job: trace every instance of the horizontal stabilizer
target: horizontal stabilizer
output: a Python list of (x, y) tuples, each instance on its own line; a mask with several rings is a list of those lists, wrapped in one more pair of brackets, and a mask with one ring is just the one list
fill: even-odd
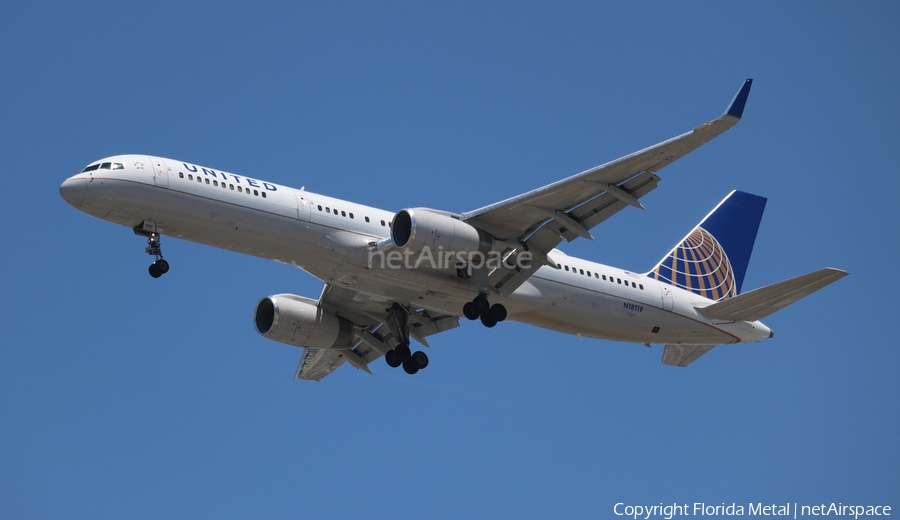
[(832, 268), (825, 268), (792, 279), (757, 289), (705, 307), (696, 309), (700, 314), (709, 319), (733, 321), (755, 321), (763, 318), (785, 307), (846, 276), (847, 272)]
[(685, 367), (716, 346), (717, 345), (698, 345), (676, 344), (665, 345), (665, 347), (662, 358), (662, 363), (668, 365)]

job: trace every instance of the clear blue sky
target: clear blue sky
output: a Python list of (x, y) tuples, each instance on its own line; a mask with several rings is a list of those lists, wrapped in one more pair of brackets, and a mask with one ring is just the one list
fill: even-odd
[[(161, 2), (124, 3), (7, 2), (0, 10), (0, 140), (4, 158), (2, 308), (0, 317), (0, 516), (6, 518), (607, 518), (615, 503), (837, 502), (900, 505), (898, 282), (890, 267), (898, 254), (898, 4), (889, 2), (640, 3), (327, 3), (325, 7), (267, 3)], [(301, 351), (262, 339), (252, 327), (251, 312), (259, 297), (284, 291), (316, 297), (322, 283), (290, 267), (170, 239), (163, 245), (173, 271), (159, 281), (149, 278), (143, 240), (125, 229), (78, 213), (58, 197), (58, 184), (97, 158), (125, 152), (170, 157), (393, 210), (417, 205), (462, 212), (517, 194), (661, 141), (718, 116), (746, 77), (756, 80), (742, 122), (733, 130), (662, 172), (662, 186), (643, 201), (648, 211), (625, 210), (596, 230), (597, 241), (567, 244), (565, 252), (640, 272), (648, 269), (732, 188), (770, 197), (744, 286), (748, 290), (827, 266), (847, 269), (851, 276), (766, 320), (777, 336), (760, 344), (720, 347), (684, 371), (659, 364), (662, 348), (584, 340), (509, 322), (490, 330), (472, 322), (433, 340), (430, 368), (412, 378), (377, 362), (374, 377), (345, 366), (319, 384), (291, 381)]]

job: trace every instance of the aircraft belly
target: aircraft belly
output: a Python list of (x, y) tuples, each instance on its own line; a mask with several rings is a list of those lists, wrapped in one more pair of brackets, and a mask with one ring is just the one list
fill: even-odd
[[(476, 293), (475, 288), (459, 281), (455, 274), (411, 269), (394, 269), (382, 268), (376, 264), (370, 269), (356, 265), (349, 261), (342, 261), (337, 267), (323, 276), (321, 272), (310, 271), (316, 276), (328, 282), (333, 283), (362, 292), (376, 295), (393, 300), (409, 303), (416, 307), (426, 308), (449, 314), (460, 315), (463, 305), (472, 299)], [(315, 264), (320, 265), (325, 261), (320, 259)]]
[(510, 315), (510, 319), (561, 332), (594, 338), (637, 343), (679, 343), (684, 342), (716, 344), (734, 342), (734, 337), (702, 321), (659, 308), (658, 294), (641, 295), (647, 299), (630, 298), (626, 295), (609, 294), (542, 279), (533, 279), (534, 284), (548, 301), (547, 305), (537, 310)]

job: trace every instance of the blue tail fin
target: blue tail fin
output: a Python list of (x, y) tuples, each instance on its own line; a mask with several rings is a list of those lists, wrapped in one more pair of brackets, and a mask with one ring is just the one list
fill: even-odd
[(646, 276), (717, 301), (733, 297), (740, 292), (767, 199), (740, 191), (733, 191), (667, 255)]

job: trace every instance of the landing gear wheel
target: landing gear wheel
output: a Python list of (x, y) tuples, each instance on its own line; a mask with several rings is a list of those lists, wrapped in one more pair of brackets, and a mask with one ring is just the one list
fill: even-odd
[(478, 295), (472, 302), (472, 309), (476, 314), (480, 316), (489, 311), (490, 305), (487, 299), (484, 295)]
[(481, 314), (481, 321), (483, 325), (489, 328), (493, 327), (497, 324), (497, 320), (489, 313)]
[(463, 307), (463, 313), (466, 318), (473, 321), (479, 319), (479, 314), (475, 310), (472, 302), (467, 302)]
[(385, 358), (386, 362), (390, 367), (395, 368), (399, 367), (402, 363), (402, 360), (398, 358), (395, 350), (390, 350), (385, 354)]
[(159, 278), (163, 273), (155, 261), (154, 263), (150, 265), (148, 270), (151, 277), (155, 278)]
[(159, 261), (154, 262), (157, 266), (158, 271), (162, 274), (166, 274), (169, 270), (170, 268), (169, 264), (166, 260), (162, 259), (157, 260)]
[(405, 372), (411, 375), (417, 373), (419, 369), (413, 360), (410, 358), (403, 362), (403, 368)]
[(427, 367), (429, 361), (427, 355), (421, 351), (417, 351), (413, 353), (409, 361), (410, 363), (415, 365), (419, 370), (423, 369)]
[(406, 360), (410, 359), (411, 355), (411, 351), (408, 342), (403, 344), (399, 345), (393, 350), (396, 356), (401, 362), (405, 362)]
[(490, 309), (488, 313), (496, 322), (500, 322), (504, 321), (507, 317), (507, 311), (505, 307), (501, 304), (494, 304)]

